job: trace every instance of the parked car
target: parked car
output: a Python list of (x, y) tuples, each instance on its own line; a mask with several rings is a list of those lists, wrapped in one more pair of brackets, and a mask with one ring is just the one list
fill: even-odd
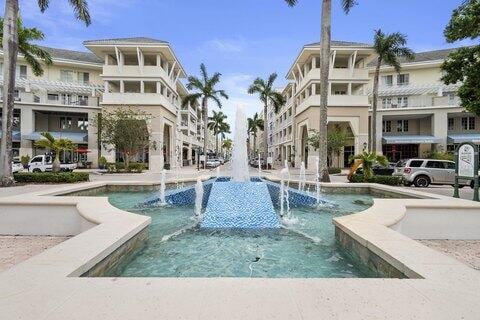
[(206, 160), (206, 167), (209, 168), (214, 168), (220, 166), (221, 164), (220, 160), (215, 158), (211, 158)]
[[(377, 164), (372, 167), (373, 173), (376, 175), (390, 176), (394, 173), (395, 169), (395, 163), (390, 163), (386, 166), (384, 166)], [(362, 165), (360, 165), (355, 172), (357, 174), (363, 174), (363, 170)]]
[[(41, 172), (52, 171), (53, 161), (53, 157), (49, 155), (40, 155), (33, 157), (30, 161), (28, 167), (28, 171), (31, 172)], [(61, 163), (60, 166), (60, 170), (63, 171), (72, 171), (78, 167), (75, 163)]]
[[(414, 185), (417, 187), (428, 187), (430, 184), (435, 185), (454, 185), (455, 181), (455, 162), (446, 160), (426, 159), (411, 159), (404, 161), (399, 161), (395, 167), (394, 176), (402, 176), (407, 186)], [(473, 181), (469, 180), (459, 179), (459, 186), (462, 187), (468, 185), (473, 187)]]
[(20, 172), (24, 170), (24, 168), (22, 164), (19, 160), (13, 160), (12, 163), (12, 173), (15, 173)]

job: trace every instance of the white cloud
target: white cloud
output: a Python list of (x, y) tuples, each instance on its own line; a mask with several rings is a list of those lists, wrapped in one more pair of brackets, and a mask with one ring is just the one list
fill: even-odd
[(216, 38), (205, 42), (204, 44), (200, 46), (199, 50), (201, 51), (214, 49), (220, 52), (227, 53), (236, 53), (243, 52), (245, 49), (247, 44), (245, 40), (241, 38), (233, 39), (220, 39)]

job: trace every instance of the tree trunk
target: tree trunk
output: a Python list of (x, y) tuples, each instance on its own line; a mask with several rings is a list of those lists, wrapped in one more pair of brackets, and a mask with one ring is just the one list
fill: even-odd
[(0, 143), (0, 185), (5, 187), (13, 185), (14, 181), (12, 173), (12, 133), (13, 121), (14, 99), (15, 76), (18, 50), (18, 32), (17, 28), (18, 8), (18, 0), (5, 0), (4, 24), (3, 39), (3, 78), (4, 82), (3, 89), (2, 128), (2, 135)]
[(374, 77), (373, 93), (372, 110), (372, 115), (370, 125), (371, 144), (370, 149), (372, 153), (377, 154), (377, 128), (376, 124), (377, 120), (377, 111), (378, 97), (379, 83), (379, 79), (380, 67), (383, 60), (379, 57), (377, 61), (377, 64)]
[(218, 134), (216, 134), (216, 155), (218, 158), (218, 146), (219, 138)]
[(253, 154), (257, 153), (256, 144), (256, 132), (254, 132), (253, 135)]
[(204, 169), (206, 169), (207, 150), (208, 140), (208, 134), (209, 134), (207, 125), (208, 123), (208, 102), (206, 97), (204, 97), (202, 101), (202, 107), (204, 126)]
[[(263, 131), (264, 141), (264, 150), (265, 154), (264, 155), (264, 159), (267, 159), (268, 155), (268, 138), (267, 131), (265, 130)], [(264, 126), (268, 125), (267, 124), (267, 109), (268, 107), (266, 103), (265, 102), (264, 109)]]
[(319, 156), (320, 178), (322, 182), (330, 182), (328, 171), (327, 156), (327, 128), (328, 124), (327, 115), (328, 108), (329, 82), (331, 34), (331, 0), (323, 0), (322, 7), (321, 34), (320, 77), (320, 108), (319, 131)]
[(61, 169), (59, 157), (56, 153), (55, 156), (55, 157), (52, 164), (52, 172), (60, 172)]

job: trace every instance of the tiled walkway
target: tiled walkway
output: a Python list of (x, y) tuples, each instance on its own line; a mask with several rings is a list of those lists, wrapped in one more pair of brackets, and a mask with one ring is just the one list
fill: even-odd
[(52, 247), (68, 239), (68, 237), (31, 236), (0, 236), (0, 272), (8, 269), (19, 263)]

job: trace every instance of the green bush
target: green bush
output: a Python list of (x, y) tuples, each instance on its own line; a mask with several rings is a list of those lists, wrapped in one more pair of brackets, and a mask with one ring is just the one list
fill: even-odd
[(29, 173), (24, 172), (20, 173), (15, 173), (14, 176), (15, 181), (19, 183), (71, 183), (89, 181), (89, 174), (82, 172), (61, 172), (55, 173), (51, 172), (35, 173)]
[(21, 156), (20, 159), (21, 162), (24, 167), (26, 167), (31, 159), (29, 155), (23, 155), (25, 156)]
[(342, 171), (342, 169), (337, 167), (329, 167), (328, 170), (329, 174), (340, 174)]
[(403, 181), (402, 177), (395, 176), (391, 176), (375, 175), (370, 178), (366, 181), (364, 180), (364, 176), (360, 174), (354, 174), (349, 177), (349, 181), (353, 183), (375, 183), (393, 186), (397, 186), (402, 185)]
[(104, 168), (107, 164), (107, 160), (104, 156), (100, 156), (98, 159), (98, 162), (99, 166), (103, 167)]
[(129, 163), (127, 170), (127, 172), (131, 172), (140, 173), (144, 171), (145, 169), (145, 164), (143, 163)]

